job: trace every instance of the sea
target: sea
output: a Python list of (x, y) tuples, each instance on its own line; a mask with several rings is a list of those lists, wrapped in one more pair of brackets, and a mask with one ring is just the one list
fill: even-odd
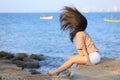
[[(41, 61), (40, 62), (41, 67), (38, 69), (37, 70), (42, 73), (45, 74), (45, 72), (48, 68), (48, 70), (55, 69), (65, 62), (70, 56), (78, 54), (75, 46), (75, 40), (72, 44), (69, 39), (69, 34), (68, 32), (64, 32), (60, 30), (60, 23), (59, 19), (60, 17), (60, 13), (55, 12), (51, 13), (0, 13), (0, 51), (4, 51), (9, 52), (14, 54), (21, 53), (27, 53), (28, 55), (33, 54), (41, 54), (45, 56), (45, 60)], [(120, 12), (105, 12), (107, 13), (102, 12), (100, 13), (96, 12), (92, 12), (90, 13), (81, 13), (87, 18), (88, 22), (88, 25), (86, 31), (91, 37), (99, 51), (102, 57), (115, 58), (120, 58), (120, 23), (108, 22), (104, 22), (104, 19), (116, 19), (120, 20)], [(40, 16), (53, 16), (53, 19), (51, 20), (42, 20), (41, 21)]]

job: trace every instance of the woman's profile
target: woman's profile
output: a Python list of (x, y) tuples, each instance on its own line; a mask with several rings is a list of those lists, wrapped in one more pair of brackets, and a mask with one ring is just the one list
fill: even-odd
[(69, 34), (71, 42), (75, 41), (73, 40), (76, 39), (75, 42), (76, 40), (76, 50), (78, 51), (78, 55), (74, 55), (69, 58), (65, 63), (58, 68), (54, 70), (48, 70), (45, 72), (49, 75), (59, 75), (60, 73), (61, 72), (66, 70), (72, 66), (74, 64), (80, 64), (87, 65), (96, 64), (100, 62), (100, 55), (97, 48), (96, 48), (94, 43), (86, 31), (85, 31), (87, 27), (87, 20), (76, 8), (72, 7), (69, 7), (67, 6), (63, 8), (63, 11), (60, 16), (61, 30), (65, 31), (69, 31)]

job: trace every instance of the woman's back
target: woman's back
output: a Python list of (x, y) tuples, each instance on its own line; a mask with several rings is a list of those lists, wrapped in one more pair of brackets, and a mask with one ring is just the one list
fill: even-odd
[[(87, 32), (83, 31), (79, 31), (78, 33), (77, 31), (76, 38), (77, 36), (76, 41), (76, 45), (77, 49), (81, 49), (85, 47), (86, 46), (88, 53), (97, 52), (98, 52), (98, 50), (95, 46), (94, 43), (90, 37)], [(78, 40), (77, 41), (77, 39), (78, 39)]]

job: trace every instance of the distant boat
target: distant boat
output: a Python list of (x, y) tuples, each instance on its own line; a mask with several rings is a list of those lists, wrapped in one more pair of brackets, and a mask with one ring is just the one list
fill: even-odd
[[(112, 16), (113, 18), (112, 13), (110, 13), (110, 15), (108, 19), (104, 19), (104, 22), (109, 22), (116, 23), (120, 23), (120, 19), (113, 19)], [(117, 5), (114, 5), (113, 8), (114, 12), (118, 12), (118, 8)], [(112, 8), (112, 5), (111, 6)]]
[(45, 20), (52, 20), (53, 18), (53, 16), (40, 16), (40, 19)]
[(83, 12), (85, 13), (89, 13), (90, 10), (88, 9), (84, 9)]
[(104, 19), (104, 22), (118, 22), (119, 24), (120, 20), (110, 19)]

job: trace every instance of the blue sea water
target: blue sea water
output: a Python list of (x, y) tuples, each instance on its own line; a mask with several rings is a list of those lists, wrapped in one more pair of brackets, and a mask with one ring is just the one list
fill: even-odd
[[(41, 66), (41, 68), (37, 70), (43, 72), (47, 69), (54, 69), (61, 65), (64, 62), (72, 55), (76, 54), (77, 52), (75, 46), (75, 42), (73, 43), (70, 42), (68, 33), (67, 32), (63, 32), (60, 30), (60, 26), (59, 19), (60, 13), (0, 13), (0, 51), (4, 51), (14, 53), (14, 54), (23, 52), (29, 54), (42, 54), (46, 56), (50, 56), (45, 60), (40, 62)], [(88, 21), (88, 26), (86, 31), (87, 31), (93, 40), (96, 46), (99, 50), (101, 54), (102, 58), (103, 57), (115, 58), (120, 57), (120, 23), (110, 23), (104, 22), (105, 17), (106, 18), (119, 19), (120, 21), (120, 13), (83, 13), (87, 19)], [(48, 15), (53, 16), (53, 19), (51, 20), (40, 20), (39, 17), (42, 16), (46, 16)]]

